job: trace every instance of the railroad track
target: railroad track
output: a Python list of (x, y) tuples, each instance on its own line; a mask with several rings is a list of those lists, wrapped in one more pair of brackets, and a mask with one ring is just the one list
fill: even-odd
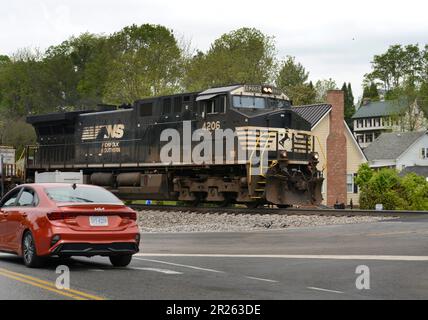
[(193, 213), (210, 214), (219, 213), (236, 214), (258, 214), (267, 215), (271, 214), (290, 215), (308, 215), (331, 216), (375, 216), (392, 217), (413, 216), (428, 215), (428, 211), (393, 211), (385, 210), (381, 211), (369, 210), (334, 209), (318, 208), (288, 208), (286, 209), (263, 207), (253, 209), (238, 207), (193, 207), (183, 206), (161, 205), (150, 205), (133, 204), (128, 205), (135, 210), (140, 211), (148, 210), (155, 211), (172, 211), (177, 212), (177, 211)]

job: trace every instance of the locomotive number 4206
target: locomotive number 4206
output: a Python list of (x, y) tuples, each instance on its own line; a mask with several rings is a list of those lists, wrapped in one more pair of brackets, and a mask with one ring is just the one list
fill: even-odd
[(220, 129), (221, 127), (220, 121), (214, 121), (210, 122), (204, 122), (202, 129), (205, 129), (210, 131)]

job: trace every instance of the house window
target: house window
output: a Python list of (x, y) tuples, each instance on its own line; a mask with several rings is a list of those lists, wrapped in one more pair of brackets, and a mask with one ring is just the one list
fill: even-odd
[(364, 135), (358, 135), (357, 138), (357, 142), (360, 144), (364, 143)]
[(347, 174), (347, 193), (354, 193), (354, 175), (352, 174)]
[(353, 179), (354, 183), (353, 192), (354, 194), (358, 194), (359, 190), (358, 189), (357, 183), (356, 185), (355, 180), (357, 176), (357, 175), (355, 172), (353, 175)]
[(421, 158), (424, 159), (428, 159), (428, 148), (422, 148), (421, 151)]
[(366, 137), (366, 141), (367, 143), (371, 143), (373, 140), (373, 135), (371, 134), (367, 134)]
[(378, 127), (380, 126), (380, 118), (376, 118), (375, 121), (375, 126)]

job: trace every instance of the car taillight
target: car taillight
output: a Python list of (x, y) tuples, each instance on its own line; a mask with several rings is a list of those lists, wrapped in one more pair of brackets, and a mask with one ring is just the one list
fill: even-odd
[(137, 216), (136, 212), (132, 212), (128, 213), (124, 213), (120, 215), (122, 216), (120, 217), (125, 218), (135, 221), (137, 220)]
[(132, 212), (131, 214), (130, 212), (130, 219), (134, 221), (137, 221), (137, 213), (136, 212)]
[(62, 212), (51, 212), (47, 214), (48, 219), (52, 221), (55, 220), (63, 220), (64, 218), (64, 213)]

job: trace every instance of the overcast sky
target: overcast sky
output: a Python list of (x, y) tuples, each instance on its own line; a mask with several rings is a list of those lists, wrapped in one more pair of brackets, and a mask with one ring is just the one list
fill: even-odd
[(305, 66), (310, 73), (310, 80), (332, 78), (341, 86), (344, 81), (351, 82), (356, 96), (361, 94), (361, 84), (363, 75), (370, 71), (370, 62), (374, 54), (383, 53), (391, 44), (428, 43), (428, 25), (427, 12), (428, 6), (424, 0), (388, 1), (368, 0), (325, 0), (319, 1), (299, 0), (289, 1), (263, 0), (259, 1), (225, 0), (159, 0), (155, 1), (135, 0), (27, 0), (3, 1), (0, 7), (0, 54), (11, 54), (22, 47), (36, 47), (43, 50), (49, 46), (57, 44), (71, 36), (86, 32), (109, 34), (127, 25), (148, 23), (161, 24), (173, 29), (176, 35), (191, 41), (193, 47), (203, 50), (207, 49), (212, 41), (224, 33), (240, 27), (255, 27), (267, 34), (275, 37), (280, 59), (291, 54)]

